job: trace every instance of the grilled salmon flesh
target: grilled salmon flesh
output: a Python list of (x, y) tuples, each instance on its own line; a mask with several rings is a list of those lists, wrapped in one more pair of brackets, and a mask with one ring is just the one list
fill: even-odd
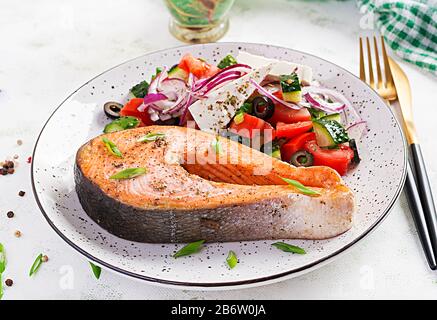
[[(119, 237), (135, 241), (155, 243), (188, 242), (199, 240), (214, 241), (230, 241), (272, 239), (324, 239), (339, 235), (351, 227), (355, 208), (354, 195), (335, 171), (327, 167), (298, 168), (234, 141), (190, 128), (167, 126), (150, 126), (106, 134), (92, 139), (77, 151), (75, 173), (76, 190), (83, 208), (92, 219), (105, 229)], [(144, 168), (147, 172), (138, 176), (121, 180), (109, 178), (127, 168)], [(294, 186), (286, 183), (282, 178), (293, 179), (321, 194), (314, 196), (304, 194)], [(120, 150), (122, 157), (118, 157), (111, 153), (103, 141), (104, 136)], [(148, 134), (152, 137), (156, 133), (164, 134), (152, 141), (140, 142), (138, 140)]]

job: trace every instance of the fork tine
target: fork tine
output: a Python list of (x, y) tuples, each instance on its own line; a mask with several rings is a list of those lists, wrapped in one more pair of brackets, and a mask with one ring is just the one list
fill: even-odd
[(381, 36), (382, 51), (384, 64), (384, 68), (386, 81), (386, 87), (392, 87), (394, 86), (393, 79), (391, 73), (390, 65), (388, 60), (388, 56), (386, 51), (385, 44), (383, 36)]
[(359, 44), (360, 58), (360, 79), (363, 81), (365, 81), (365, 68), (364, 57), (363, 46), (362, 39), (360, 36), (359, 40)]
[(369, 86), (373, 88), (374, 88), (374, 80), (372, 62), (371, 51), (370, 42), (368, 37), (366, 37), (367, 50), (368, 60), (369, 79)]
[(376, 64), (377, 74), (377, 88), (380, 89), (382, 88), (382, 76), (380, 63), (380, 59), (378, 49), (377, 40), (375, 36), (373, 37), (374, 43), (374, 47)]

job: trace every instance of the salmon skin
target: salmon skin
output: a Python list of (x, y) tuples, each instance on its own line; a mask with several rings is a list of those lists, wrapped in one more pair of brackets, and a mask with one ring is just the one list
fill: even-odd
[[(169, 243), (190, 242), (202, 239), (210, 242), (273, 239), (323, 239), (336, 236), (351, 228), (355, 206), (354, 195), (335, 171), (327, 167), (298, 168), (234, 141), (190, 128), (169, 126), (150, 126), (106, 134), (92, 139), (79, 149), (76, 156), (75, 173), (76, 190), (80, 201), (87, 214), (102, 227), (118, 237), (140, 242), (157, 243)], [(130, 179), (118, 180), (108, 178), (124, 169), (138, 167), (147, 169), (147, 173)], [(296, 180), (321, 194), (309, 197), (285, 182), (280, 177)], [(106, 137), (116, 145), (123, 155), (121, 159), (110, 153), (101, 138)], [(148, 142), (137, 142), (140, 138), (151, 133), (163, 133), (164, 137)]]

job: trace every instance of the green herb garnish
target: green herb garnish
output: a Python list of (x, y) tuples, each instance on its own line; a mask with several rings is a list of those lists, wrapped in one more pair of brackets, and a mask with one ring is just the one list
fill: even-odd
[(139, 98), (143, 98), (147, 95), (149, 86), (149, 84), (148, 82), (144, 80), (131, 88), (130, 91), (134, 97)]
[(116, 180), (128, 179), (136, 177), (146, 173), (148, 171), (144, 168), (127, 168), (129, 169), (125, 169), (111, 176), (110, 175), (110, 179), (118, 179)]
[(29, 276), (31, 276), (36, 273), (39, 269), (43, 261), (42, 259), (43, 255), (42, 253), (40, 254), (39, 254), (32, 265), (30, 270), (29, 272)]
[(237, 60), (230, 54), (229, 54), (223, 58), (219, 63), (217, 66), (218, 68), (223, 69), (232, 65), (237, 64)]
[(103, 132), (108, 133), (120, 131), (137, 127), (139, 125), (140, 121), (138, 118), (130, 116), (125, 116), (127, 117), (121, 117), (117, 119), (106, 125)]
[(154, 76), (153, 74), (152, 77), (152, 81), (161, 73), (163, 69), (160, 67), (156, 67), (155, 72)]
[(284, 178), (281, 177), (282, 180), (293, 186), (297, 189), (302, 193), (306, 195), (320, 195), (320, 193), (305, 186), (299, 182), (295, 180)]
[(174, 254), (173, 257), (176, 258), (193, 254), (193, 253), (197, 253), (202, 248), (205, 241), (206, 240), (198, 240), (200, 241), (193, 242), (186, 245)]
[(277, 242), (272, 244), (272, 246), (274, 246), (279, 249), (285, 252), (290, 252), (298, 254), (306, 254), (306, 252), (303, 248), (282, 242)]
[(122, 154), (116, 145), (111, 141), (105, 137), (103, 137), (102, 140), (109, 152), (114, 155), (120, 158), (123, 158), (123, 156)]
[(222, 153), (222, 149), (220, 141), (219, 142), (218, 137), (216, 137), (216, 139), (211, 142), (211, 146), (215, 152), (216, 154), (220, 154)]
[(6, 267), (6, 257), (4, 249), (4, 247), (0, 242), (0, 274), (4, 272)]
[(3, 295), (3, 288), (2, 273), (5, 271), (6, 267), (6, 257), (3, 245), (0, 242), (0, 300), (2, 299)]
[(226, 259), (226, 261), (229, 267), (232, 269), (237, 265), (238, 261), (237, 257), (234, 251), (230, 250)]
[(91, 262), (89, 262), (90, 265), (92, 269), (92, 271), (96, 279), (99, 279), (101, 274), (101, 267), (100, 267), (96, 265)]
[(138, 139), (137, 142), (149, 142), (154, 141), (158, 139), (164, 138), (165, 136), (165, 134), (163, 133), (149, 133), (144, 136)]
[(252, 103), (248, 102), (244, 102), (242, 106), (237, 110), (237, 114), (238, 113), (242, 112), (251, 114), (253, 109)]

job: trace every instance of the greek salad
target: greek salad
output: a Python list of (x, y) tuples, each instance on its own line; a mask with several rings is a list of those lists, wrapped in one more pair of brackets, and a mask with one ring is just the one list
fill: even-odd
[(304, 65), (262, 57), (245, 52), (239, 52), (236, 57), (230, 54), (226, 56), (216, 65), (209, 63), (203, 59), (189, 54), (184, 55), (179, 62), (170, 68), (159, 66), (150, 80), (145, 80), (137, 84), (130, 89), (128, 102), (123, 105), (117, 102), (107, 102), (104, 106), (105, 114), (114, 120), (105, 127), (104, 132), (112, 132), (141, 126), (164, 125), (194, 126), (198, 129), (222, 135), (253, 147), (257, 146), (260, 150), (295, 166), (328, 166), (336, 170), (340, 175), (344, 175), (361, 161), (356, 143), (365, 131), (366, 125), (342, 93), (322, 86), (312, 78), (312, 69)]

